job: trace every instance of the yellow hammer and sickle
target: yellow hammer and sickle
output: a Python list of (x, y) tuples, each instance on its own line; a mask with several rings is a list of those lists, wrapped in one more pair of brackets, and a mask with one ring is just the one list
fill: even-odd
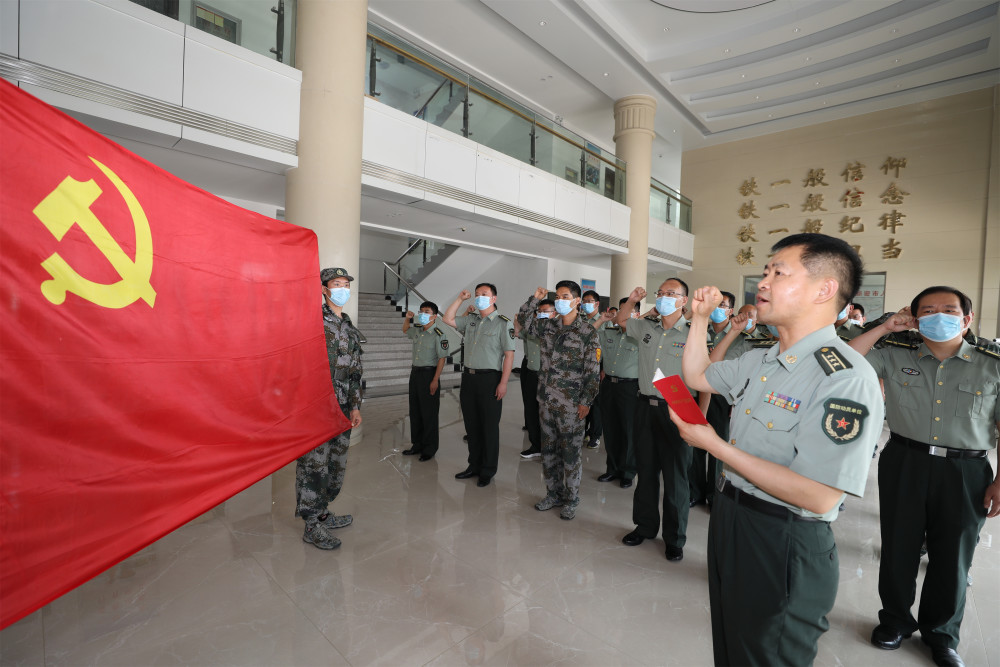
[(105, 256), (122, 279), (110, 284), (98, 283), (82, 278), (58, 253), (54, 253), (40, 264), (53, 278), (41, 283), (41, 292), (54, 305), (61, 305), (70, 291), (91, 302), (107, 308), (125, 308), (141, 298), (152, 308), (157, 294), (150, 284), (153, 261), (151, 232), (147, 217), (133, 193), (117, 175), (91, 156), (90, 159), (114, 185), (126, 203), (134, 224), (136, 240), (136, 255), (133, 263), (90, 208), (103, 192), (93, 179), (82, 183), (68, 176), (33, 209), (33, 213), (48, 229), (57, 240), (61, 240), (74, 224), (78, 224), (94, 244)]

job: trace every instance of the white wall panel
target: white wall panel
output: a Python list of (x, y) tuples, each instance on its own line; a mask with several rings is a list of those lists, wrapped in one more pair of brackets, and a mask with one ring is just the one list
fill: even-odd
[(424, 174), (426, 178), (443, 184), (470, 192), (475, 192), (477, 155), (476, 144), (464, 138), (433, 126), (428, 126), (426, 135), (425, 166)]
[(663, 250), (664, 242), (664, 225), (658, 221), (654, 220), (650, 220), (648, 228), (648, 237), (647, 248), (650, 250)]
[(476, 180), (476, 193), (510, 205), (517, 206), (519, 197), (519, 167), (502, 159), (493, 152), (480, 149), (477, 155)]
[(183, 25), (130, 3), (125, 3), (121, 9), (88, 0), (25, 0), (20, 3), (20, 58), (155, 98), (177, 104), (182, 102), (183, 56), (184, 46)]
[(297, 156), (241, 141), (195, 128), (185, 126), (181, 127), (181, 139), (176, 145), (178, 150), (221, 160), (275, 173), (282, 173), (288, 168), (299, 166)]
[(19, 2), (8, 0), (0, 0), (0, 52), (16, 57), (18, 54), (18, 19)]
[(690, 261), (693, 261), (694, 236), (692, 234), (679, 230), (677, 232), (679, 239), (677, 254), (682, 257)]
[(555, 191), (556, 183), (555, 178), (530, 168), (521, 168), (519, 175), (519, 206), (523, 208), (548, 217), (553, 217), (555, 206)]
[(663, 232), (663, 241), (660, 249), (665, 252), (676, 255), (679, 255), (680, 239), (680, 230), (672, 225), (664, 225)]
[(365, 111), (363, 138), (363, 159), (378, 164), (419, 176), (424, 176), (426, 141), (426, 123), (397, 112), (390, 114), (381, 109), (369, 107)]
[(586, 191), (586, 209), (584, 222), (584, 226), (590, 229), (607, 234), (610, 233), (611, 205), (612, 201), (598, 194)]
[(586, 207), (586, 190), (574, 184), (558, 181), (555, 186), (555, 205), (553, 217), (581, 226), (585, 225)]
[(630, 236), (630, 208), (616, 202), (611, 202), (611, 209), (610, 232), (612, 236), (628, 240)]
[(196, 29), (188, 27), (184, 58), (184, 107), (217, 116), (285, 137), (297, 138), (299, 131), (300, 74), (291, 67), (282, 66), (289, 74), (275, 72), (272, 66), (263, 66), (250, 60), (266, 60), (259, 56)]

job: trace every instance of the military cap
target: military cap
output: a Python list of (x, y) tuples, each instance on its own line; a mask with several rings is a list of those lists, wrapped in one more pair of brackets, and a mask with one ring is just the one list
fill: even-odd
[(331, 280), (342, 277), (347, 279), (349, 281), (353, 281), (354, 277), (349, 275), (346, 269), (337, 267), (339, 268), (324, 268), (321, 272), (321, 282), (324, 286)]

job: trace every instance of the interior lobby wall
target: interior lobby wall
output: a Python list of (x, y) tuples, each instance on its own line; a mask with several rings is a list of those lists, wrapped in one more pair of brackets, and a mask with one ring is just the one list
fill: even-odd
[[(922, 288), (935, 284), (952, 285), (972, 297), (976, 314), (972, 329), (984, 337), (996, 338), (1000, 287), (1000, 246), (996, 146), (1000, 132), (996, 102), (1000, 86), (683, 153), (682, 192), (693, 199), (694, 270), (680, 274), (693, 288), (711, 283), (740, 295), (744, 277), (760, 275), (772, 244), (784, 236), (820, 222), (819, 230), (859, 246), (868, 272), (886, 272), (885, 310), (899, 310)], [(905, 193), (899, 203), (882, 203), (892, 183)], [(888, 158), (906, 159), (905, 167), (882, 169)], [(741, 194), (741, 185), (755, 178), (757, 193)], [(807, 197), (822, 195), (821, 209), (809, 210)], [(847, 167), (860, 161), (862, 178), (856, 182)], [(806, 183), (818, 168), (825, 170), (821, 183)], [(752, 203), (754, 217), (742, 218), (739, 209)], [(738, 253), (752, 251), (750, 263), (740, 265)], [(891, 227), (894, 211), (902, 225)], [(752, 224), (754, 234), (740, 236)]]

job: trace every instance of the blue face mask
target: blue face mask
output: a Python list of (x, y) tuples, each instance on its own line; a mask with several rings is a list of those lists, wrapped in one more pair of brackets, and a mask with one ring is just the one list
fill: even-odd
[(491, 296), (481, 295), (475, 297), (475, 305), (478, 310), (482, 311), (488, 309), (490, 306), (490, 302)]
[(752, 318), (747, 320), (747, 322), (744, 328), (744, 331), (749, 331), (753, 328), (754, 324), (754, 320)]
[(430, 323), (431, 318), (431, 314), (423, 312), (416, 314), (415, 323), (420, 326), (425, 326)]
[(547, 312), (538, 312), (537, 314), (537, 318), (540, 319), (550, 319), (552, 315), (552, 313), (545, 311)]
[(669, 316), (677, 310), (676, 305), (676, 297), (665, 297), (658, 297), (656, 301), (656, 309), (661, 316)]
[(568, 315), (572, 310), (572, 300), (566, 299), (556, 299), (555, 302), (555, 309), (558, 314), (562, 316)]
[(583, 310), (587, 315), (592, 314), (596, 310), (597, 304), (590, 302), (585, 302), (582, 304)]
[(918, 318), (918, 327), (921, 334), (930, 341), (937, 342), (943, 342), (951, 340), (958, 336), (962, 333), (963, 326), (963, 318), (959, 316), (943, 313), (936, 313), (934, 314), (925, 316)]
[(715, 324), (721, 323), (727, 319), (726, 309), (721, 307), (716, 307), (710, 315), (710, 320)]
[(777, 327), (776, 327), (772, 325), (766, 325), (769, 331), (774, 338), (779, 338), (779, 333)]
[(349, 301), (350, 295), (350, 288), (334, 288), (330, 289), (330, 299), (337, 307), (342, 307)]
[(848, 315), (849, 305), (845, 306), (843, 310), (839, 313), (837, 317), (837, 321), (847, 318)]

